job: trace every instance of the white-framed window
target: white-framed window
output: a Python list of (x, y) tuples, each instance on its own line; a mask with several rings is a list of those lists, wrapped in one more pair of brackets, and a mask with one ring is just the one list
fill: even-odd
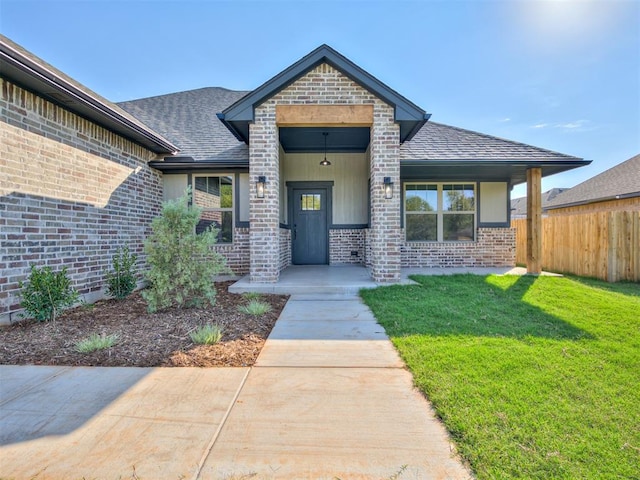
[(474, 183), (404, 183), (404, 206), (406, 241), (415, 242), (471, 241), (475, 240), (476, 222), (476, 187)]
[(204, 175), (193, 175), (193, 200), (194, 204), (202, 208), (202, 211), (199, 222), (196, 227), (196, 233), (201, 233), (211, 226), (218, 230), (218, 243), (223, 244), (233, 243), (234, 207), (234, 186), (233, 175), (220, 175), (202, 174)]

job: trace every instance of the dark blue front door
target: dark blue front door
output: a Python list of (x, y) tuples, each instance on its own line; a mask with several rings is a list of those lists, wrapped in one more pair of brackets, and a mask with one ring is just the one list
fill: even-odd
[(292, 238), (292, 263), (298, 265), (329, 264), (328, 247), (327, 208), (327, 189), (305, 189), (293, 188), (293, 199)]

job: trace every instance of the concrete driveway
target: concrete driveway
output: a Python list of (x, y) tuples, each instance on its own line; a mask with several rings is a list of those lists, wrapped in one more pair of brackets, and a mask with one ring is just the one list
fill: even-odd
[(386, 479), (401, 471), (400, 479), (465, 479), (471, 476), (454, 455), (449, 439), (424, 398), (412, 386), (412, 379), (385, 334), (365, 305), (354, 295), (331, 300), (294, 296), (286, 305), (254, 368), (93, 368), (0, 366), (0, 479), (8, 479), (250, 479)]

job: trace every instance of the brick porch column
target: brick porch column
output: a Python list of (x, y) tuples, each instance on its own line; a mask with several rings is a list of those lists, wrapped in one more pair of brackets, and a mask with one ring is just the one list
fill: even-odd
[[(251, 282), (274, 283), (278, 281), (279, 275), (279, 146), (278, 131), (275, 121), (275, 110), (274, 105), (266, 104), (255, 109), (255, 122), (250, 125), (250, 139), (249, 152), (250, 174), (250, 195), (249, 206), (250, 228), (250, 276)], [(259, 176), (266, 176), (266, 186), (264, 198), (257, 198), (255, 186)]]
[[(399, 126), (394, 123), (394, 113), (392, 107), (376, 105), (374, 113), (374, 123), (371, 129), (370, 167), (371, 189), (371, 223), (370, 227), (371, 273), (374, 281), (384, 283), (396, 282), (400, 280), (401, 254), (400, 204), (401, 198), (400, 185)], [(394, 184), (393, 199), (385, 199), (383, 186), (385, 177), (389, 177)]]

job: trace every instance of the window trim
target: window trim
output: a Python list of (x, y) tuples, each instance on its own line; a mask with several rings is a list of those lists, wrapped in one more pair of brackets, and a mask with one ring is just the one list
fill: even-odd
[[(478, 183), (474, 181), (441, 181), (437, 182), (427, 181), (409, 181), (403, 182), (402, 193), (402, 208), (403, 212), (402, 219), (405, 232), (404, 241), (411, 244), (422, 243), (468, 243), (477, 241), (478, 215)], [(407, 212), (406, 208), (407, 192), (407, 186), (412, 186), (417, 185), (424, 186), (435, 185), (437, 194), (437, 209), (433, 212)], [(474, 210), (456, 211), (448, 211), (443, 210), (444, 200), (443, 191), (443, 185), (472, 185), (474, 194)], [(437, 240), (408, 240), (406, 235), (407, 223), (407, 215), (436, 215), (437, 236)], [(444, 215), (455, 215), (458, 214), (473, 214), (473, 239), (469, 240), (444, 240)]]
[[(235, 173), (215, 172), (217, 173), (203, 173), (193, 174), (191, 179), (192, 189), (192, 204), (198, 206), (204, 212), (231, 212), (231, 242), (222, 242), (219, 238), (215, 245), (226, 246), (233, 245), (236, 237), (235, 232), (235, 224), (236, 214), (235, 210), (237, 201), (236, 188), (237, 181)], [(232, 191), (231, 193), (232, 207), (220, 207), (216, 208), (212, 207), (203, 207), (197, 204), (195, 200), (196, 182), (196, 178), (203, 178), (215, 177), (227, 177), (231, 179), (231, 185)]]

